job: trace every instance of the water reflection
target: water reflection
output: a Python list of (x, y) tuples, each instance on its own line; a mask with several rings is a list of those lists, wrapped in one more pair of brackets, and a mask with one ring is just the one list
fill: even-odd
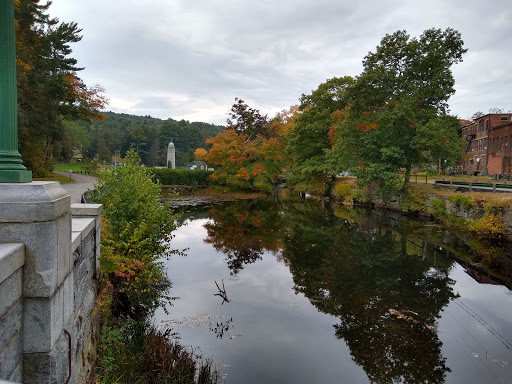
[(438, 258), (434, 261), (432, 248), (418, 240), (411, 242), (401, 233), (380, 228), (365, 229), (347, 220), (322, 219), (322, 215), (315, 214), (319, 209), (306, 204), (297, 208), (289, 207), (287, 213), (294, 223), (285, 242), (284, 256), (290, 263), (290, 269), (294, 277), (296, 291), (305, 294), (320, 311), (339, 317), (339, 323), (334, 326), (336, 336), (346, 342), (356, 363), (363, 367), (371, 381), (377, 383), (387, 383), (401, 380), (418, 383), (442, 383), (449, 368), (441, 352), (442, 345), (434, 329), (436, 319), (444, 306), (456, 296), (452, 287), (455, 282), (447, 276), (453, 261), (446, 258)]
[(227, 263), (232, 275), (236, 275), (243, 269), (245, 265), (253, 263), (260, 259), (265, 251), (278, 253), (282, 247), (281, 235), (282, 225), (282, 218), (278, 211), (274, 209), (272, 201), (260, 200), (248, 202), (240, 202), (222, 207), (210, 208), (211, 220), (204, 226), (207, 230), (209, 236), (204, 241), (225, 254)]
[[(444, 347), (438, 335), (438, 319), (451, 301), (461, 308), (465, 305), (454, 290), (455, 281), (449, 277), (456, 264), (456, 255), (447, 251), (445, 247), (468, 251), (468, 247), (459, 242), (455, 236), (430, 223), (405, 220), (396, 215), (336, 207), (335, 211), (324, 208), (321, 202), (288, 200), (277, 202), (260, 200), (249, 202), (239, 202), (209, 209), (210, 219), (203, 225), (207, 232), (205, 242), (224, 254), (225, 261), (233, 277), (252, 264), (257, 263), (268, 253), (274, 254), (289, 267), (296, 294), (305, 296), (318, 311), (335, 317), (331, 334), (347, 345), (353, 361), (364, 370), (370, 382), (377, 383), (405, 382), (410, 383), (444, 383), (451, 368), (443, 353)], [(226, 321), (211, 324), (210, 331), (221, 337), (229, 336), (233, 316)], [(227, 290), (219, 282), (217, 286), (220, 295)]]

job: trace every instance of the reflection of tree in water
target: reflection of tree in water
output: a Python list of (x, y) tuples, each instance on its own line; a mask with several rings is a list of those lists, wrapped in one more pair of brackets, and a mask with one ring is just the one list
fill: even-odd
[[(452, 262), (445, 258), (437, 258), (435, 266), (431, 256), (433, 249), (419, 239), (411, 239), (395, 231), (359, 227), (346, 220), (340, 220), (328, 215), (317, 204), (308, 203), (300, 205), (290, 205), (285, 212), (290, 226), (284, 241), (285, 247), (283, 257), (289, 261), (297, 292), (303, 293), (320, 311), (339, 317), (340, 323), (335, 325), (335, 335), (346, 342), (356, 363), (363, 367), (371, 381), (375, 383), (408, 382), (421, 383), (442, 383), (449, 369), (441, 352), (442, 344), (432, 326), (444, 306), (456, 296), (452, 288), (453, 282), (447, 275)], [(411, 315), (400, 318), (390, 315), (390, 309)]]
[(281, 235), (282, 220), (276, 208), (271, 201), (258, 200), (249, 202), (243, 201), (225, 205), (221, 209), (214, 208), (210, 210), (212, 220), (204, 225), (207, 230), (208, 236), (205, 242), (213, 245), (216, 250), (221, 251), (226, 254), (226, 261), (232, 275), (236, 275), (247, 264), (253, 263), (261, 259), (264, 252), (268, 251), (276, 253), (282, 248)]

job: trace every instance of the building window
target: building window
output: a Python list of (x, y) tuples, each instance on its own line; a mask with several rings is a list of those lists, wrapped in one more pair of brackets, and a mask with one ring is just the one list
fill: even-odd
[(503, 137), (500, 138), (500, 143), (499, 150), (502, 151), (503, 151)]
[(478, 133), (479, 132), (483, 132), (484, 130), (484, 122), (482, 119), (479, 123)]
[[(487, 150), (487, 140), (489, 139), (485, 138), (483, 139), (484, 141), (484, 150)], [(512, 137), (511, 135), (511, 139), (512, 141)]]
[(485, 120), (486, 130), (489, 130), (489, 120)]
[(505, 147), (504, 150), (507, 151), (508, 149), (508, 137), (505, 137), (504, 142)]
[(501, 121), (507, 121), (508, 120), (508, 116), (501, 116)]

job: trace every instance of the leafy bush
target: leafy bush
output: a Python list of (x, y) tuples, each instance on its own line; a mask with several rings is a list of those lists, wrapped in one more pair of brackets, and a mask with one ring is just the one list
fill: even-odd
[(507, 201), (497, 200), (492, 200), (483, 204), (485, 211), (488, 214), (498, 215), (503, 214), (504, 211), (509, 207), (509, 203)]
[(430, 200), (430, 212), (434, 217), (439, 218), (445, 218), (447, 214), (447, 212), (444, 200), (440, 198), (434, 198)]
[[(326, 195), (326, 189), (329, 187), (323, 175), (315, 175), (315, 177), (310, 177), (309, 179), (305, 179), (298, 182), (293, 186), (297, 192), (306, 192), (318, 196), (322, 196)], [(287, 176), (287, 183), (288, 181), (288, 173)]]
[(428, 194), (424, 189), (417, 185), (411, 185), (408, 191), (404, 194), (402, 207), (404, 211), (421, 212), (427, 212), (426, 201)]
[(208, 185), (210, 181), (210, 176), (212, 172), (208, 170), (198, 170), (180, 169), (158, 168), (154, 168), (150, 170), (153, 174), (153, 178), (156, 183), (157, 181), (162, 185), (184, 185), (193, 186), (204, 185)]
[(468, 227), (468, 221), (462, 217), (457, 216), (450, 213), (447, 217), (446, 221), (449, 226), (457, 230), (462, 231), (467, 231)]
[(178, 252), (169, 249), (168, 244), (172, 237), (171, 232), (178, 227), (177, 215), (173, 215), (168, 205), (160, 204), (160, 185), (153, 183), (151, 171), (139, 165), (140, 160), (134, 151), (129, 151), (126, 156), (125, 166), (100, 172), (97, 194), (93, 196), (94, 200), (103, 204), (102, 216), (105, 220), (105, 230), (103, 236), (100, 263), (103, 273), (108, 280), (113, 292), (112, 309), (115, 314), (124, 313), (149, 312), (157, 307), (162, 299), (171, 299), (165, 293), (171, 285), (166, 279), (164, 266), (160, 259), (162, 255), (168, 256)]
[(469, 227), (471, 231), (475, 232), (479, 237), (489, 239), (500, 239), (507, 234), (507, 229), (502, 216), (497, 215), (493, 214), (488, 214), (484, 217), (476, 220), (471, 223)]
[(352, 196), (352, 185), (346, 184), (336, 184), (335, 187), (335, 197), (341, 200), (349, 200)]
[(450, 195), (452, 196), (448, 196), (448, 200), (453, 204), (456, 206), (461, 207), (469, 211), (470, 210), (475, 206), (475, 202), (474, 201), (471, 197), (467, 196), (459, 195)]

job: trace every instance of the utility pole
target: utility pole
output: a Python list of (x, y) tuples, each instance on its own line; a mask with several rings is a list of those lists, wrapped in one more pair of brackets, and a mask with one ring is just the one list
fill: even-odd
[(18, 147), (17, 104), (16, 58), (15, 34), (14, 19), (14, 1), (10, 0), (0, 0), (0, 183), (20, 183), (32, 181), (32, 173), (26, 169), (22, 162)]

